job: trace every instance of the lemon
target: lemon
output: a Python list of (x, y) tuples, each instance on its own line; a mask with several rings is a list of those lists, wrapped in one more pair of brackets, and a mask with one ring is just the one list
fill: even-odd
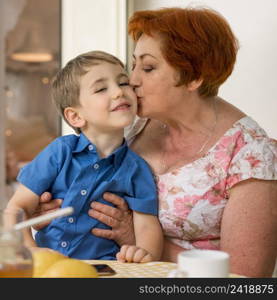
[(39, 250), (32, 252), (33, 260), (33, 277), (39, 277), (52, 265), (56, 262), (60, 260), (62, 260), (66, 258), (66, 256), (56, 251), (49, 249), (39, 249)]
[(46, 278), (71, 278), (69, 277), (78, 278), (94, 278), (98, 277), (98, 274), (96, 268), (92, 266), (87, 263), (77, 259), (69, 258), (65, 258), (67, 259), (60, 260), (51, 265), (41, 277)]

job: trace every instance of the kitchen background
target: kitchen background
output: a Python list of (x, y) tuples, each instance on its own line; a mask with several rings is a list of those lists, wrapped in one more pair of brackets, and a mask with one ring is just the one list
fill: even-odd
[[(62, 122), (51, 102), (49, 91), (49, 84), (53, 74), (70, 59), (79, 53), (93, 49), (100, 49), (115, 54), (129, 65), (133, 46), (126, 33), (127, 20), (134, 10), (148, 9), (169, 6), (203, 5), (216, 9), (226, 17), (239, 40), (241, 46), (234, 72), (220, 90), (220, 95), (256, 119), (272, 138), (277, 138), (277, 75), (277, 38), (275, 33), (277, 28), (277, 2), (273, 0), (245, 0), (241, 1), (223, 0), (190, 1), (182, 0), (61, 0), (0, 0), (0, 123), (0, 206), (4, 205), (12, 190), (17, 169), (12, 167), (6, 171), (6, 156), (11, 155), (20, 166), (27, 162), (55, 137), (61, 134), (73, 133), (71, 129)], [(32, 55), (24, 58), (17, 55), (31, 51)]]

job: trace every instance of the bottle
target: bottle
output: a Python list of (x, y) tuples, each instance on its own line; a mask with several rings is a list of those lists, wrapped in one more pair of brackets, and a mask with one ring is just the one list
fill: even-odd
[(9, 222), (9, 227), (7, 224), (6, 219), (9, 214), (9, 216), (13, 215), (13, 219), (16, 224), (19, 220), (23, 220), (23, 215), (22, 211), (0, 210), (0, 278), (6, 277), (7, 278), (18, 278), (27, 277), (31, 278), (33, 273), (33, 264), (32, 253), (28, 248), (24, 246), (23, 236), (22, 231), (17, 230), (13, 230), (13, 226), (10, 226), (13, 222)]

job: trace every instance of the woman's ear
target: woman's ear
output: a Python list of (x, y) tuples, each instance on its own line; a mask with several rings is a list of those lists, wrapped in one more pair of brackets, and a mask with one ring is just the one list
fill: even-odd
[(83, 118), (79, 113), (77, 109), (72, 107), (68, 107), (64, 109), (64, 116), (65, 118), (71, 126), (77, 128), (81, 128), (85, 126), (86, 122)]
[(196, 90), (202, 85), (203, 81), (203, 79), (199, 78), (201, 79), (194, 80), (187, 84), (187, 87), (188, 91), (192, 92)]

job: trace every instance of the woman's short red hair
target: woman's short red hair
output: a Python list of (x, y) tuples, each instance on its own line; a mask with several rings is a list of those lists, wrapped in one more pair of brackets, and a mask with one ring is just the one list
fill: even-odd
[(135, 12), (129, 21), (128, 28), (128, 32), (136, 42), (143, 33), (150, 36), (156, 35), (160, 36), (162, 40), (161, 50), (165, 58), (170, 65), (180, 72), (180, 80), (178, 85), (187, 84), (194, 80), (203, 79), (203, 82), (199, 89), (199, 94), (204, 97), (208, 97), (217, 95), (219, 87), (229, 76), (232, 72), (236, 60), (236, 56), (238, 49), (238, 42), (231, 29), (227, 21), (217, 12), (209, 8), (164, 8), (156, 10), (147, 10)]

